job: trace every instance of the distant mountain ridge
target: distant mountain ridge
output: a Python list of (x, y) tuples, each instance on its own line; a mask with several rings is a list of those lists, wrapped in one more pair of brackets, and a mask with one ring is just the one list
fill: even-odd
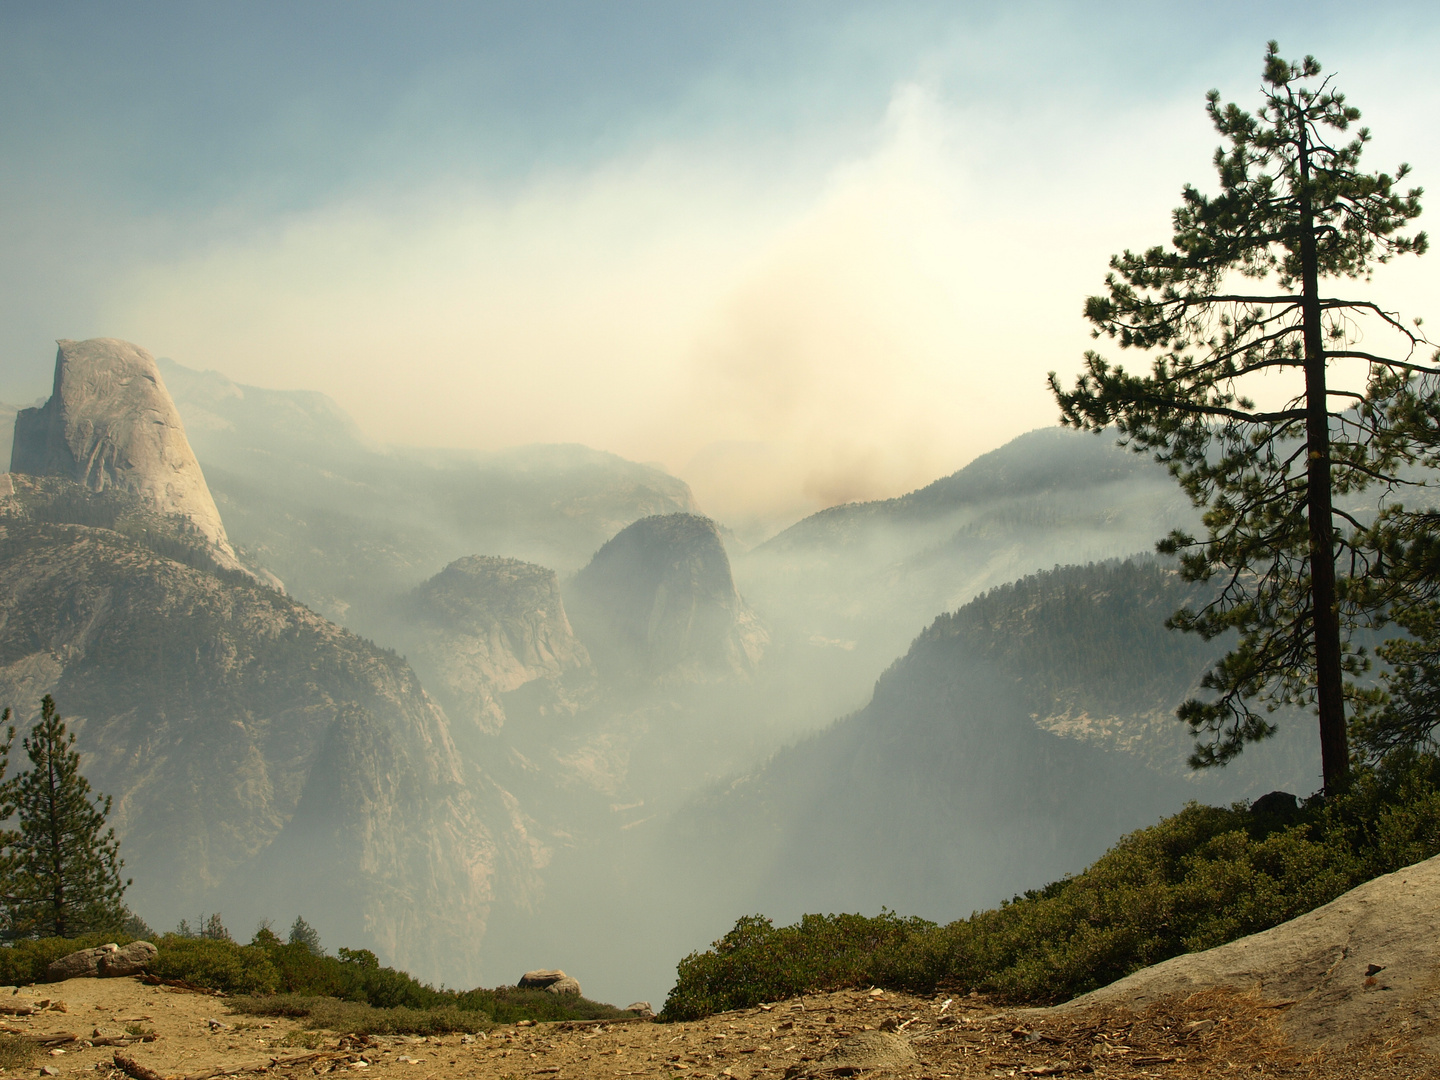
[(930, 917), (953, 918), (1084, 866), (1125, 832), (1179, 808), (1187, 798), (1226, 801), (1283, 787), (1308, 795), (1317, 782), (1318, 749), (1305, 716), (1285, 716), (1280, 738), (1252, 749), (1232, 767), (1187, 779), (1188, 733), (1172, 714), (1221, 645), (1163, 629), (1164, 618), (1194, 594), (1194, 588), (1151, 559), (1055, 569), (995, 590), (932, 623), (878, 680), (866, 707), (775, 755), (766, 765), (726, 781), (675, 818), (673, 855), (706, 850), (706, 864), (729, 868), (705, 886), (726, 892), (734, 910), (876, 910), (881, 905)]
[(11, 471), (0, 482), (0, 704), (11, 705), (22, 726), (33, 718), (42, 695), (53, 693), (76, 734), (89, 780), (115, 798), (114, 821), (135, 886), (131, 903), (161, 924), (222, 903), (235, 923), (305, 911), (321, 930), (436, 978), (475, 984), (485, 924), (495, 903), (524, 904), (535, 893), (544, 850), (517, 804), (472, 755), (458, 750), (448, 720), (401, 657), (342, 629), (268, 585), (238, 562), (174, 404), (149, 354), (127, 342), (60, 342), (54, 393), (45, 406), (19, 412)]
[(507, 720), (503, 697), (536, 683), (530, 696), (540, 693), (547, 699), (534, 705), (540, 712), (559, 710), (573, 714), (579, 703), (570, 697), (577, 684), (593, 683), (595, 675), (588, 652), (571, 628), (554, 570), (517, 560), (491, 556), (470, 556), (457, 560), (413, 590), (397, 607), (392, 634), (452, 719), (468, 721), (489, 735), (498, 732)]
[(0, 515), (0, 699), (28, 719), (44, 692), (54, 694), (78, 735), (87, 775), (99, 790), (115, 795), (115, 821), (134, 886), (131, 901), (153, 921), (170, 921), (222, 905), (237, 921), (302, 911), (325, 931), (442, 978), (475, 979), (480, 935), (493, 902), (520, 900), (533, 885), (533, 859), (504, 793), (456, 754), (446, 721), (403, 660), (351, 635), (273, 590), (175, 562), (112, 530)]
[(972, 507), (1018, 497), (1067, 493), (1119, 484), (1157, 484), (1173, 491), (1173, 483), (1163, 469), (1148, 459), (1116, 446), (1112, 435), (1080, 433), (1061, 428), (1045, 428), (1026, 433), (999, 448), (982, 455), (958, 471), (907, 494), (883, 500), (843, 504), (817, 512), (771, 538), (759, 548), (778, 552), (813, 545), (854, 542), (856, 532), (877, 523), (929, 523), (941, 521)]
[(235, 543), (278, 574), (294, 594), (331, 618), (372, 635), (383, 627), (385, 610), (410, 590), (458, 558), (471, 555), (502, 556), (547, 566), (565, 575), (583, 566), (604, 542), (633, 521), (650, 515), (694, 511), (689, 486), (659, 469), (577, 445), (522, 447), (493, 452), (382, 447), (367, 439), (334, 400), (315, 392), (267, 390), (235, 383), (217, 372), (200, 372), (163, 359), (159, 362)]

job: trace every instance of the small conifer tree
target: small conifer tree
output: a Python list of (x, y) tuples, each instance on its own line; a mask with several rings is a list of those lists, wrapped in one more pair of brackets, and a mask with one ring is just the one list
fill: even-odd
[(320, 956), (324, 954), (319, 933), (316, 929), (306, 922), (303, 917), (297, 916), (289, 932), (289, 943), (293, 945), (302, 945), (315, 955)]
[(8, 798), (19, 827), (8, 836), (8, 929), (12, 935), (70, 937), (93, 931), (118, 929), (124, 921), (123, 892), (131, 882), (121, 879), (118, 841), (106, 822), (112, 803), (108, 796), (94, 796), (87, 780), (80, 774), (74, 734), (68, 733), (51, 696), (43, 697), (40, 721), (21, 742), (32, 766), (6, 784)]

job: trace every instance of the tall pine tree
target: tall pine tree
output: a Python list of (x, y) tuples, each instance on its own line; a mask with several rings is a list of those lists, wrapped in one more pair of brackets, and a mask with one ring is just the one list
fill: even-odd
[(130, 881), (120, 879), (122, 863), (114, 830), (105, 824), (112, 805), (109, 796), (93, 796), (88, 781), (80, 774), (74, 734), (68, 733), (51, 696), (43, 697), (40, 720), (21, 741), (31, 766), (5, 785), (19, 826), (9, 839), (8, 930), (14, 936), (72, 937), (86, 932), (119, 929), (126, 915), (121, 898)]
[(1133, 374), (1091, 351), (1074, 389), (1066, 392), (1053, 372), (1049, 379), (1066, 424), (1097, 431), (1113, 424), (1126, 443), (1166, 464), (1203, 515), (1205, 536), (1176, 531), (1158, 547), (1178, 556), (1185, 577), (1218, 584), (1211, 603), (1175, 613), (1170, 625), (1212, 638), (1234, 630), (1238, 642), (1202, 679), (1211, 696), (1185, 702), (1179, 713), (1197, 735), (1194, 766), (1220, 765), (1276, 728), (1251, 706), (1312, 705), (1318, 714), (1325, 791), (1346, 785), (1349, 763), (1344, 682), (1361, 664), (1348, 649), (1348, 631), (1373, 617), (1357, 584), (1379, 567), (1364, 522), (1344, 509), (1344, 499), (1372, 486), (1404, 483), (1399, 467), (1415, 453), (1388, 425), (1390, 399), (1410, 384), (1423, 335), (1368, 297), (1351, 295), (1346, 280), (1368, 280), (1372, 265), (1427, 248), (1425, 235), (1399, 232), (1420, 213), (1420, 190), (1399, 191), (1407, 165), (1390, 174), (1360, 172), (1358, 162), (1371, 135), (1362, 127), (1348, 143), (1335, 139), (1360, 117), (1308, 56), (1298, 64), (1282, 59), (1272, 41), (1263, 62), (1263, 107), (1253, 115), (1209, 92), (1206, 110), (1227, 144), (1214, 153), (1220, 192), (1212, 197), (1186, 185), (1169, 245), (1112, 257), (1105, 295), (1091, 297), (1084, 308), (1096, 334), (1151, 355), (1149, 374)]

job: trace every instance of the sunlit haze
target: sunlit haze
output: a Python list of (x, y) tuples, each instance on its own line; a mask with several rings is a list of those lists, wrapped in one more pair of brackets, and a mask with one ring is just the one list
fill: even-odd
[[(1044, 373), (1074, 371), (1089, 340), (1080, 309), (1114, 251), (1163, 241), (1182, 182), (1210, 186), (1214, 136), (1202, 111), (1207, 88), (1253, 108), (1265, 39), (1277, 37), (1286, 55), (1315, 52), (1376, 129), (1370, 168), (1412, 162), (1418, 183), (1437, 183), (1435, 15), (1424, 5), (1375, 5), (1358, 24), (1353, 6), (1333, 4), (635, 4), (525, 5), (8, 5), (0, 18), (0, 75), (8, 119), (0, 132), (1, 222), (7, 256), (0, 282), (0, 399), (23, 406), (47, 392), (56, 337), (114, 336), (245, 384), (323, 390), (380, 442), (489, 449), (536, 442), (577, 442), (662, 466), (691, 483), (701, 508), (730, 525), (768, 531), (823, 505), (903, 493), (1056, 416)], [(1376, 282), (1387, 304), (1439, 319), (1440, 264), (1434, 256), (1385, 270)]]

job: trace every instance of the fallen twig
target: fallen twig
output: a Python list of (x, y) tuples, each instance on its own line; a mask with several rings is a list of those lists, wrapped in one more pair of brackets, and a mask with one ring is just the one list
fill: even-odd
[(633, 1016), (624, 1018), (554, 1021), (554, 1031), (566, 1031), (584, 1028), (618, 1024), (644, 1023), (655, 1022), (652, 1017)]
[(56, 1046), (79, 1040), (79, 1036), (71, 1033), (13, 1033), (13, 1037), (38, 1044), (42, 1046)]
[(136, 1080), (209, 1080), (252, 1072), (261, 1072), (274, 1068), (283, 1068), (311, 1063), (321, 1060), (341, 1057), (350, 1058), (355, 1056), (335, 1051), (320, 1051), (286, 1057), (272, 1057), (262, 1061), (221, 1067), (200, 1073), (177, 1077), (168, 1077), (117, 1051), (114, 1055), (115, 1066)]
[(136, 1080), (168, 1080), (162, 1074), (126, 1055), (117, 1052), (112, 1056), (116, 1067)]
[(214, 1078), (237, 1075), (243, 1073), (265, 1071), (274, 1068), (282, 1068), (311, 1063), (321, 1060), (343, 1057), (348, 1059), (356, 1056), (335, 1051), (319, 1051), (288, 1057), (276, 1057), (262, 1061), (223, 1067), (196, 1074), (191, 1074), (178, 1078), (178, 1080), (214, 1080)]

